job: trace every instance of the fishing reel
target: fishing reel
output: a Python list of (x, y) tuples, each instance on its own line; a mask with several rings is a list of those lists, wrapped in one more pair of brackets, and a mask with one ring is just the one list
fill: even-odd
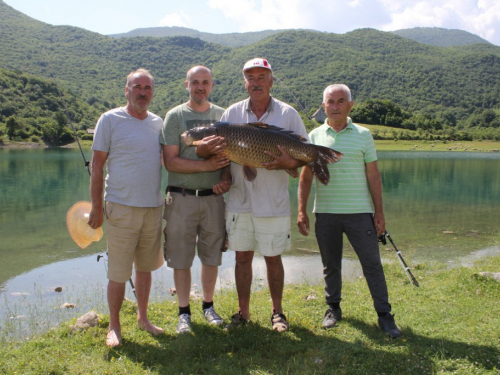
[(387, 243), (386, 235), (384, 232), (382, 235), (378, 236), (378, 242), (382, 243), (384, 245), (388, 244)]

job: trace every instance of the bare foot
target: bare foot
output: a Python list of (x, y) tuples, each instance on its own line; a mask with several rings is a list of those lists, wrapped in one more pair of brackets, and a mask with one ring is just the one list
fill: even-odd
[(113, 329), (109, 330), (106, 339), (106, 345), (109, 347), (115, 347), (121, 344), (121, 334), (120, 330), (116, 330)]
[(149, 320), (144, 320), (146, 321), (138, 321), (138, 324), (139, 328), (145, 331), (149, 332), (154, 335), (159, 335), (163, 333), (164, 331), (163, 329), (152, 324)]

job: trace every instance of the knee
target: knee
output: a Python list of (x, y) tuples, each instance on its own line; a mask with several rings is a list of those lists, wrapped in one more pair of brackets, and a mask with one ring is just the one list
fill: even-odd
[(242, 266), (247, 266), (251, 265), (253, 258), (253, 252), (236, 252), (236, 257), (235, 255), (236, 263), (237, 265)]
[(271, 256), (265, 256), (265, 261), (268, 268), (274, 268), (279, 267), (283, 264), (282, 263), (281, 255), (277, 255), (279, 256), (275, 256), (269, 257)]

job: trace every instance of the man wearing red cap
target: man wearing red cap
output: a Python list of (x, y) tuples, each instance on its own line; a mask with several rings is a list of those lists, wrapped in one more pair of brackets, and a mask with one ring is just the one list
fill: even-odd
[[(231, 162), (232, 183), (226, 204), (227, 214), (226, 228), (228, 233), (229, 249), (236, 252), (235, 276), (239, 303), (239, 312), (233, 315), (226, 328), (243, 325), (250, 320), (250, 297), (252, 278), (252, 263), (255, 249), (265, 258), (268, 282), (272, 301), (272, 312), (271, 321), (273, 329), (280, 332), (287, 331), (289, 326), (283, 311), (282, 300), (284, 277), (284, 270), (281, 257), (282, 252), (291, 247), (290, 217), (291, 213), (288, 192), (288, 174), (283, 170), (297, 168), (305, 163), (292, 158), (285, 150), (278, 146), (282, 155), (275, 155), (265, 152), (275, 160), (262, 164), (266, 169), (260, 169), (254, 181), (250, 182), (244, 178), (243, 166)], [(269, 92), (273, 85), (273, 77), (271, 65), (265, 58), (255, 58), (244, 64), (243, 71), (245, 86), (249, 94), (248, 98), (229, 107), (222, 116), (221, 121), (240, 123), (262, 122), (289, 130), (308, 139), (307, 133), (301, 118), (297, 111), (287, 104), (272, 97)]]

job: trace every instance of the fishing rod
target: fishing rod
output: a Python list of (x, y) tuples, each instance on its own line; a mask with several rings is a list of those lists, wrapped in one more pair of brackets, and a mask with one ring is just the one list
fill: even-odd
[(288, 93), (293, 99), (294, 101), (300, 109), (308, 119), (312, 119), (308, 116), (308, 114), (305, 107), (301, 104), (297, 97), (296, 97), (288, 86), (280, 79), (273, 73), (273, 76), (278, 82)]
[[(53, 74), (51, 74), (51, 78), (53, 79), (64, 107), (65, 109), (65, 113), (71, 126), (73, 130), (74, 136), (78, 145), (81, 154), (84, 161), (84, 164), (90, 177), (91, 177), (90, 162), (86, 158), (83, 151), (82, 147), (79, 141), (79, 138), (76, 132), (76, 129), (72, 121), (65, 101), (61, 91)], [(135, 288), (132, 278), (129, 278), (129, 282), (133, 293), (137, 300)], [(105, 257), (99, 254), (96, 261), (99, 262), (100, 258)], [(106, 255), (107, 257), (107, 252)]]
[[(108, 252), (107, 254), (107, 251), (105, 255), (100, 255), (102, 254), (97, 255), (97, 262), (100, 262), (101, 257), (103, 260), (106, 272), (107, 272)], [(131, 278), (130, 277), (129, 282), (131, 286), (131, 289), (133, 293), (136, 298), (137, 299), (134, 285)]]
[(90, 163), (86, 158), (83, 152), (83, 150), (79, 140), (79, 138), (76, 132), (76, 129), (72, 121), (65, 101), (56, 79), (55, 78), (54, 74), (51, 74), (51, 77), (54, 81), (60, 97), (64, 107), (66, 116), (71, 126), (77, 143), (81, 154), (84, 161), (84, 164), (86, 168), (89, 175), (90, 176), (91, 176), (90, 167)]
[(402, 256), (401, 252), (396, 246), (389, 233), (385, 229), (385, 233), (381, 235), (378, 237), (378, 241), (385, 245), (387, 244), (386, 237), (388, 238), (395, 250), (399, 260), (411, 284), (417, 287), (419, 287), (419, 283), (418, 282), (410, 270), (410, 268), (406, 263)]

